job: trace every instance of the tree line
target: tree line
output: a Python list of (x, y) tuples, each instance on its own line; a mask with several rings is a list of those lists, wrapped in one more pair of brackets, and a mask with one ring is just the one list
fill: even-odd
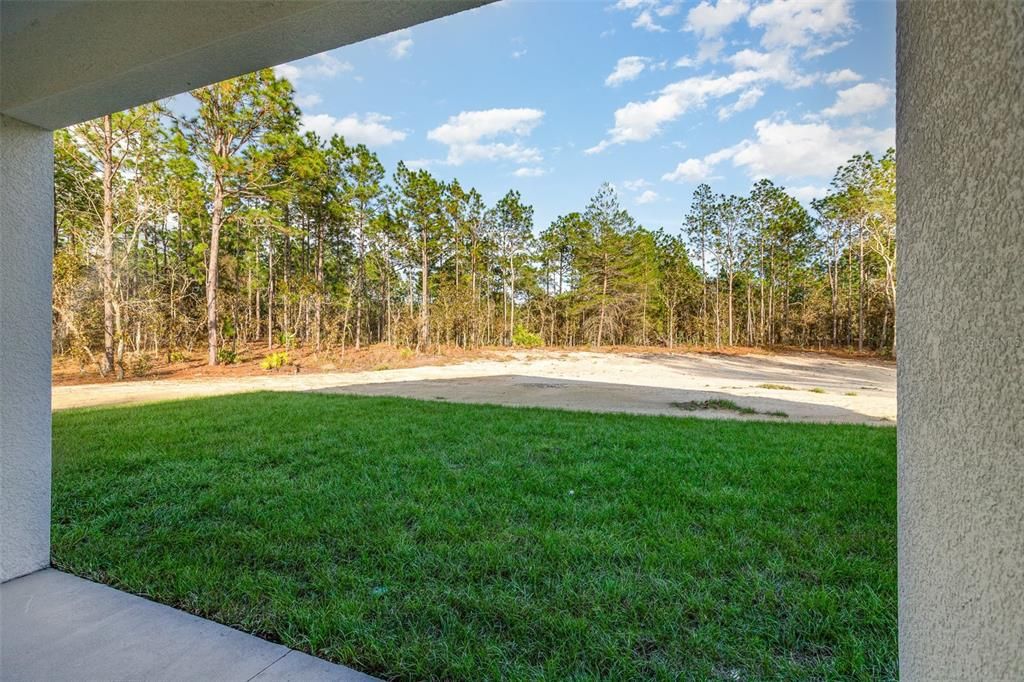
[(301, 132), (292, 86), (269, 69), (192, 91), (194, 113), (186, 115), (154, 103), (57, 131), (55, 135), (55, 182), (53, 336), (54, 353), (71, 354), (102, 372), (123, 374), (126, 358), (161, 354), (171, 361), (203, 348), (209, 365), (233, 361), (238, 344), (265, 343), (268, 351), (301, 343), (317, 351), (335, 351), (381, 343), (424, 351), (442, 345), (676, 346), (680, 344), (823, 347), (891, 352), (895, 344), (895, 155), (857, 155), (837, 171), (827, 194), (806, 208), (783, 188), (760, 179), (745, 196), (716, 194), (707, 184), (698, 186), (678, 231), (642, 227), (622, 206), (613, 185), (603, 184), (582, 210), (563, 215), (538, 231), (531, 206), (514, 190), (490, 206), (476, 190), (400, 163), (390, 176), (376, 155), (363, 145)]

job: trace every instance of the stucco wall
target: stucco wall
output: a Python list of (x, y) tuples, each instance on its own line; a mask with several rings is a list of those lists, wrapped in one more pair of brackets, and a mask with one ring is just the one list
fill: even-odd
[(898, 10), (897, 112), (899, 268), (898, 291), (900, 666), (903, 680), (1024, 680), (1024, 3), (1017, 0), (974, 0), (967, 2), (922, 0), (900, 3)]
[(50, 378), (50, 332), (53, 196), (53, 156), (52, 133), (0, 116), (0, 582), (44, 567), (49, 564), (50, 476), (51, 459)]

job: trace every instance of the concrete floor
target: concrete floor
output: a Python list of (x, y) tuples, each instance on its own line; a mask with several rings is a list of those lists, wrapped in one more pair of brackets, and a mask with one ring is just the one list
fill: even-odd
[(49, 568), (0, 585), (0, 678), (6, 682), (39, 681), (176, 680), (260, 681), (281, 680), (368, 682), (375, 678), (160, 604)]

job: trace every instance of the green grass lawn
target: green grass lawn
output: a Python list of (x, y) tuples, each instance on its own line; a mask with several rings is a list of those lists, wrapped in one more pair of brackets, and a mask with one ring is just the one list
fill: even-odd
[(897, 677), (895, 429), (887, 428), (644, 417), (311, 394), (262, 393), (141, 406), (67, 411), (54, 414), (53, 563), (59, 568), (122, 588), (378, 676), (400, 679), (876, 679)]

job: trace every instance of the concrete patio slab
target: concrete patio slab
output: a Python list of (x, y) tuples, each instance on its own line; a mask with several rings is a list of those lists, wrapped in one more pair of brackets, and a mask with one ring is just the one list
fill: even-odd
[(178, 680), (195, 679), (238, 680), (334, 680), (353, 682), (376, 679), (353, 670), (330, 663), (164, 605), (52, 569), (47, 569), (0, 584), (0, 678), (6, 682), (45, 680)]
[[(324, 682), (340, 680), (347, 682), (367, 681), (376, 679), (353, 670), (339, 666), (301, 652), (290, 650), (285, 656), (274, 663), (254, 678), (254, 682)], [(344, 672), (339, 678), (339, 669)]]

